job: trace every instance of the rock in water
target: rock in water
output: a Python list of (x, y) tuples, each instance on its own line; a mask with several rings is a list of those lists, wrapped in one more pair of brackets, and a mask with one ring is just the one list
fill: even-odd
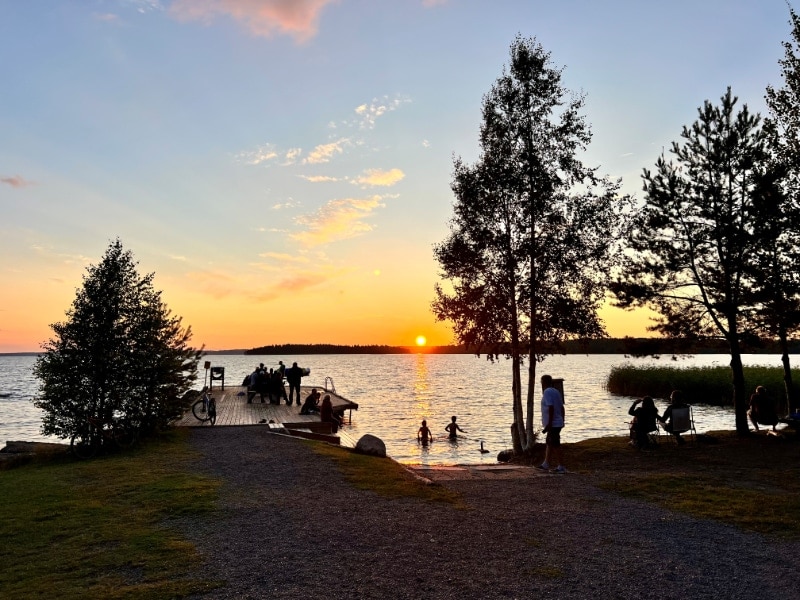
[(497, 458), (498, 462), (508, 462), (512, 459), (513, 455), (513, 451), (509, 450), (503, 450), (498, 453)]
[(360, 453), (384, 458), (386, 457), (386, 448), (384, 442), (379, 438), (370, 434), (365, 434), (357, 442), (355, 450)]

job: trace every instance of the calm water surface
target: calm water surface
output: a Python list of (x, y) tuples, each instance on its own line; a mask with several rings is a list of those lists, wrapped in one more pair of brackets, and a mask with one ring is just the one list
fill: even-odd
[[(355, 440), (367, 432), (380, 437), (386, 444), (388, 453), (399, 462), (435, 465), (495, 463), (497, 452), (510, 447), (511, 399), (510, 361), (502, 360), (494, 364), (470, 355), (412, 355), (318, 355), (294, 357), (225, 355), (212, 355), (205, 357), (215, 366), (225, 367), (226, 384), (237, 386), (259, 361), (268, 366), (277, 366), (279, 358), (289, 365), (296, 360), (301, 367), (311, 367), (311, 375), (303, 380), (304, 385), (321, 385), (326, 377), (332, 377), (338, 393), (360, 405), (346, 429)], [(664, 359), (630, 359), (620, 355), (570, 355), (549, 357), (537, 367), (537, 377), (545, 373), (564, 378), (566, 406), (566, 425), (561, 437), (565, 442), (574, 442), (589, 438), (621, 435), (626, 432), (627, 411), (633, 398), (613, 395), (604, 390), (605, 380), (612, 366), (624, 364), (670, 363)], [(38, 387), (32, 372), (35, 356), (0, 356), (0, 396), (0, 418), (0, 444), (8, 440), (55, 441), (40, 434), (41, 412), (30, 403)], [(733, 409), (699, 406), (693, 407), (698, 432), (735, 428)], [(727, 355), (703, 355), (676, 362), (676, 366), (728, 365)], [(422, 419), (426, 419), (435, 436), (434, 442), (426, 449), (417, 444), (416, 433)], [(455, 443), (450, 442), (444, 429), (452, 415), (457, 415), (459, 424), (467, 433)], [(747, 355), (744, 364), (780, 366), (779, 355)], [(663, 411), (667, 402), (657, 399), (658, 410)], [(489, 453), (479, 453), (481, 440)], [(537, 428), (540, 423), (537, 387)]]

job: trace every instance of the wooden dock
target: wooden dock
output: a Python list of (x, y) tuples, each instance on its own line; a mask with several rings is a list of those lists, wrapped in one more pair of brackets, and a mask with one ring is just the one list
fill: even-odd
[[(236, 426), (257, 426), (268, 427), (275, 432), (288, 434), (309, 439), (316, 439), (354, 448), (356, 442), (347, 432), (347, 426), (352, 416), (352, 411), (358, 409), (358, 404), (320, 386), (302, 385), (300, 397), (304, 400), (314, 386), (324, 396), (329, 393), (334, 412), (342, 418), (343, 424), (336, 433), (332, 433), (330, 424), (322, 423), (318, 414), (300, 415), (300, 407), (296, 403), (289, 407), (281, 398), (280, 404), (270, 404), (267, 397), (263, 403), (257, 393), (253, 399), (252, 403), (248, 403), (247, 388), (242, 386), (215, 387), (209, 392), (216, 402), (217, 417), (215, 427)], [(187, 427), (211, 427), (210, 423), (198, 421), (190, 409), (173, 425)]]

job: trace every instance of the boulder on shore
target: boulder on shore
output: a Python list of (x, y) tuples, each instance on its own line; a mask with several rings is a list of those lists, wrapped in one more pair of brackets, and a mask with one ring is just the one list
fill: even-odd
[(386, 450), (385, 443), (379, 438), (370, 434), (364, 434), (358, 441), (354, 450), (359, 453), (384, 458), (386, 457)]

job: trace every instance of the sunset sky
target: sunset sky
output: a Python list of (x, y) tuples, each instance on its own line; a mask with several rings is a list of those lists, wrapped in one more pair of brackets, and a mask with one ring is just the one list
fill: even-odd
[[(728, 87), (754, 110), (764, 113), (764, 88), (780, 84), (781, 42), (790, 39), (788, 7), (783, 0), (606, 0), (68, 0), (45, 2), (0, 1), (0, 352), (36, 351), (51, 334), (49, 324), (63, 319), (88, 264), (96, 263), (117, 236), (139, 261), (140, 273), (152, 272), (168, 306), (193, 328), (195, 345), (213, 349), (246, 348), (265, 344), (304, 343), (413, 345), (420, 334), (435, 346), (454, 342), (447, 324), (436, 323), (429, 310), (438, 273), (431, 248), (446, 237), (453, 199), (450, 187), (454, 155), (471, 162), (477, 157), (481, 99), (501, 73), (514, 35), (535, 36), (564, 70), (564, 85), (587, 95), (585, 114), (595, 136), (584, 160), (612, 177), (622, 177), (624, 190), (641, 198), (641, 174), (680, 133), (706, 99), (717, 101)], [(647, 316), (609, 309), (602, 312), (611, 336), (646, 335)]]

